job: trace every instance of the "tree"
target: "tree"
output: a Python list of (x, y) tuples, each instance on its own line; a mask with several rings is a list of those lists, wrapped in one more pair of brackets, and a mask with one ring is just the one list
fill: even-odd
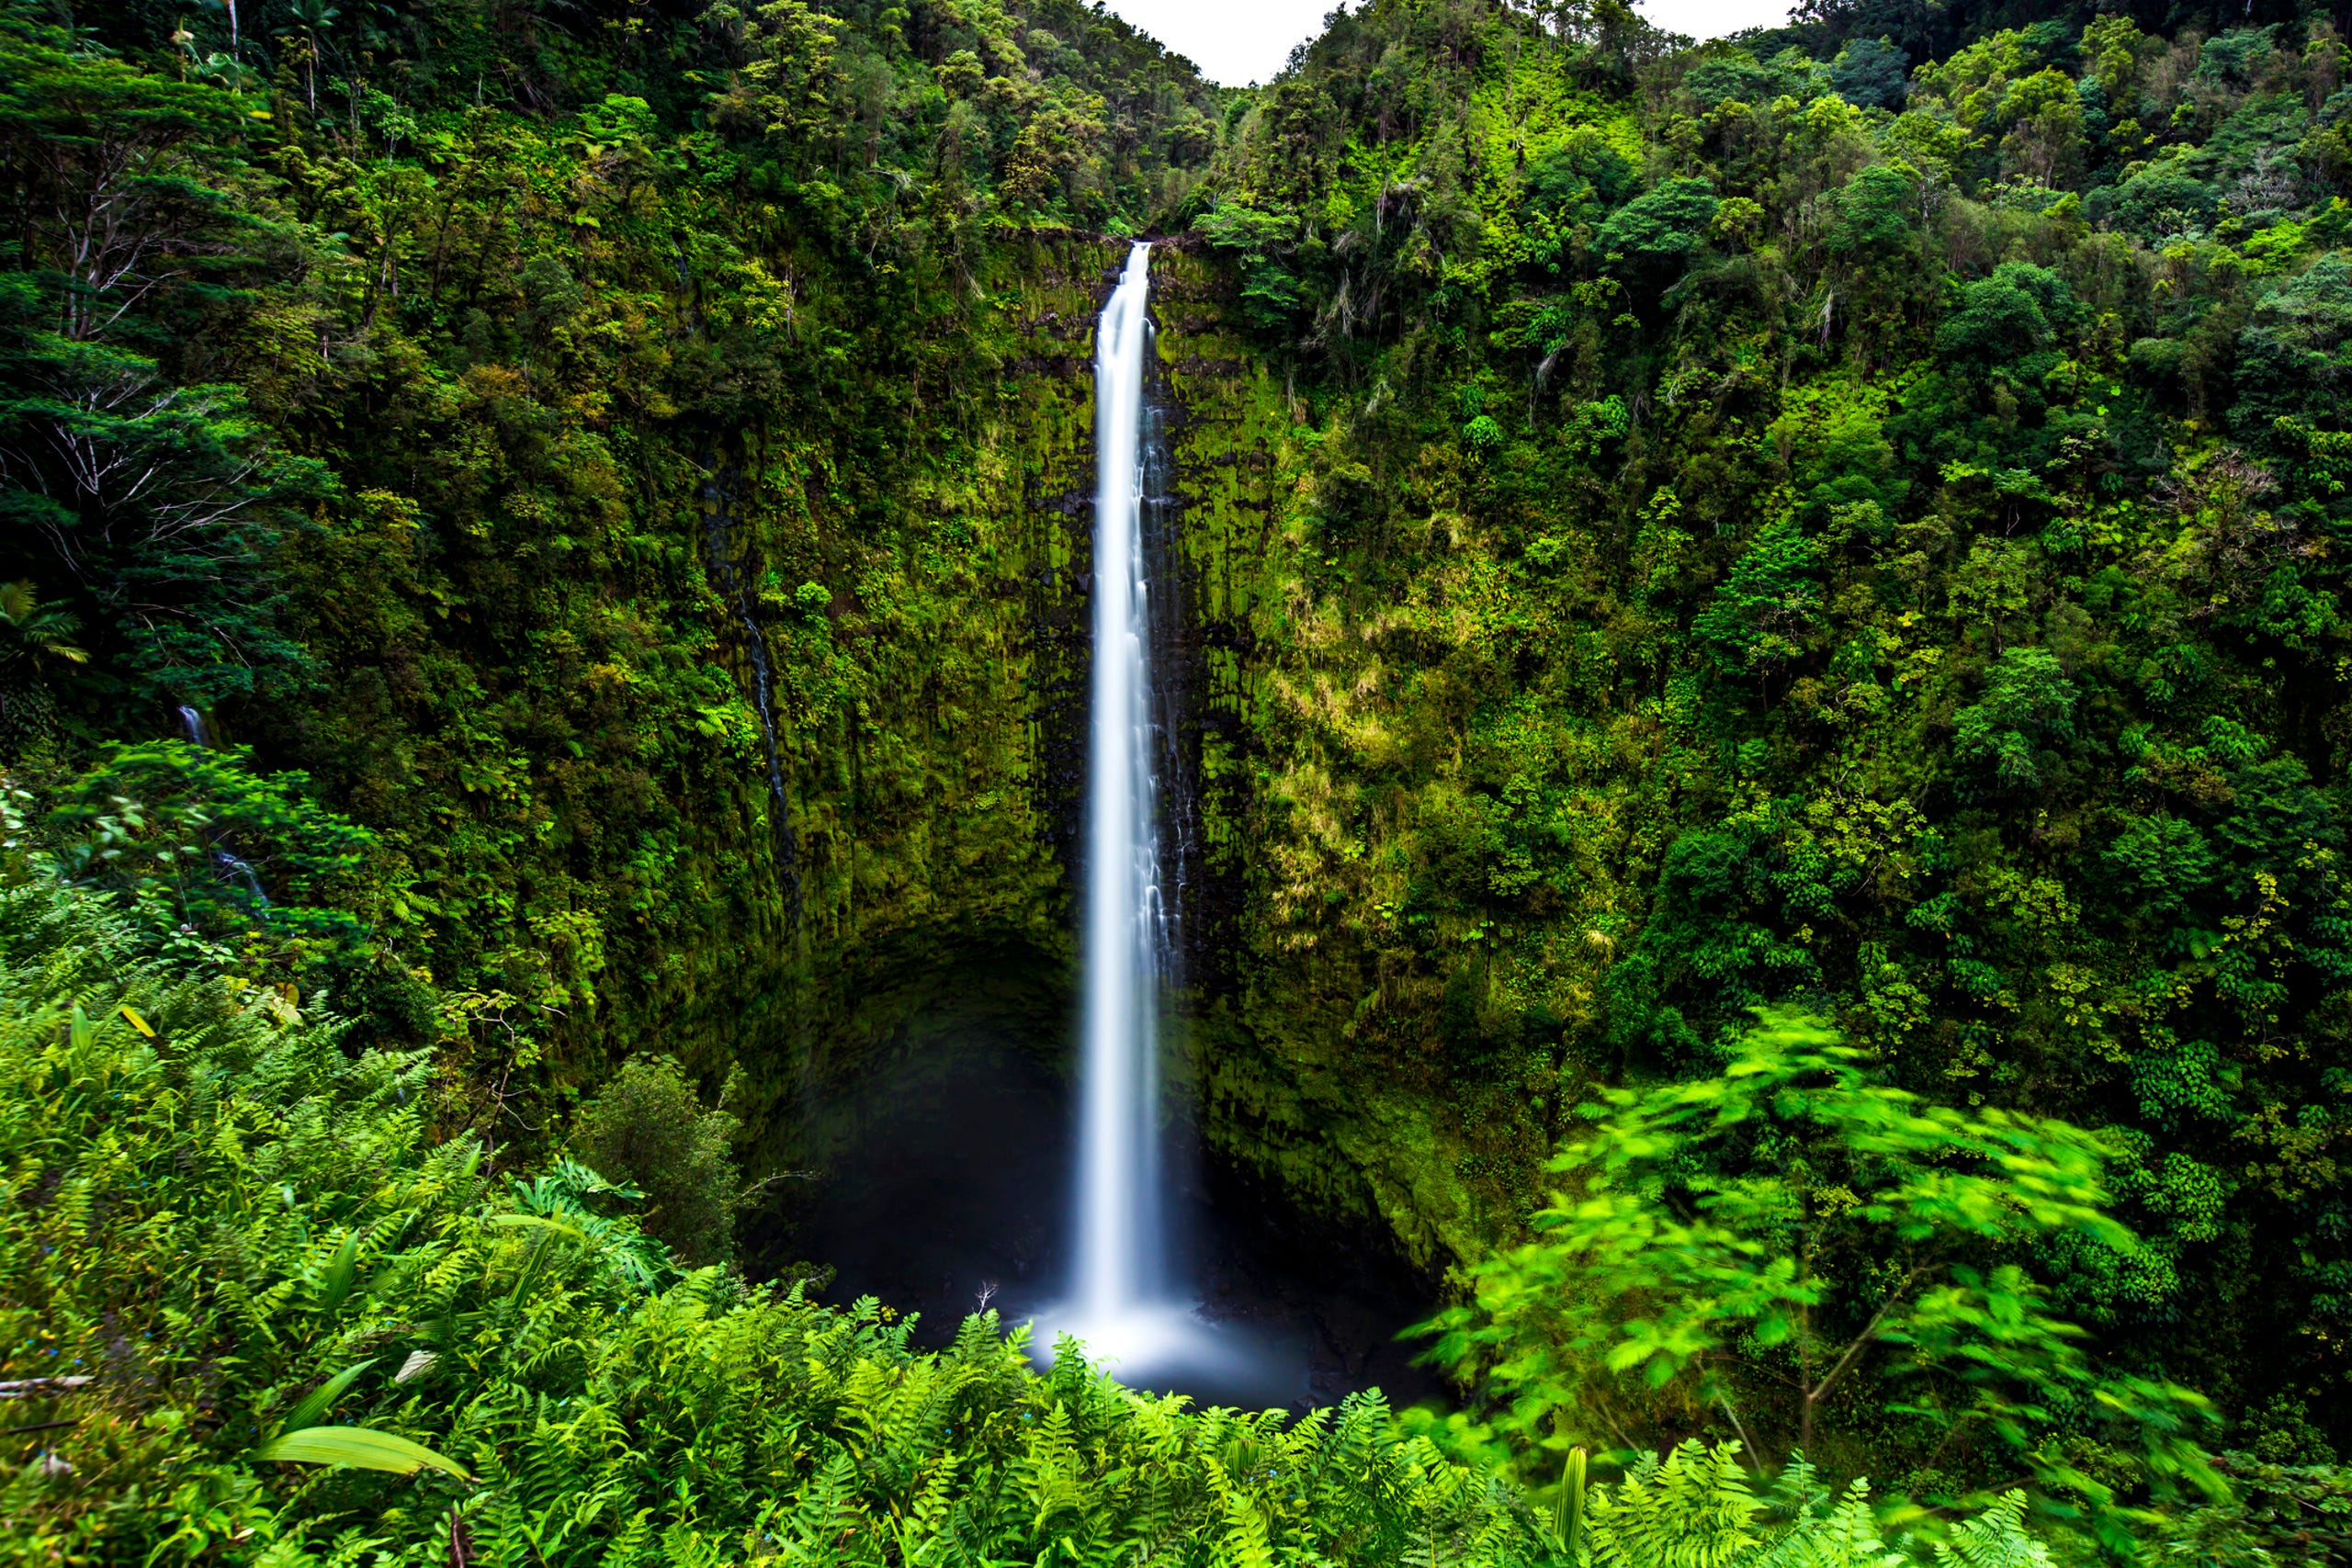
[(2080, 307), (2073, 289), (2055, 274), (2029, 263), (2010, 262), (2001, 265), (1991, 276), (1968, 284), (1962, 291), (1958, 308), (1938, 330), (1938, 353), (1997, 378), (2030, 383), (2049, 367), (2039, 355), (2056, 343), (2061, 332), (2074, 326)]
[(146, 704), (211, 703), (254, 688), (259, 671), (299, 664), (299, 653), (276, 627), (278, 585), (272, 560), (289, 502), (324, 487), (321, 464), (287, 457), (232, 385), (178, 386), (143, 345), (169, 333), (157, 312), (178, 294), (207, 287), (238, 265), (243, 219), (220, 167), (236, 135), (233, 101), (218, 90), (149, 76), (103, 54), (67, 49), (56, 29), (28, 26), (14, 12), (0, 27), (0, 197), (23, 244), (23, 267), (0, 282), (0, 518), (15, 536), (0, 547), (0, 566), (43, 572), (61, 568), (116, 688)]
[(0, 199), (7, 202), (10, 231), (23, 236), (23, 265), (48, 271), (46, 296), (59, 335), (76, 343), (102, 337), (168, 287), (218, 265), (220, 235), (235, 221), (231, 202), (192, 165), (193, 150), (233, 142), (238, 115), (232, 96), (209, 85), (169, 81), (96, 51), (71, 48), (60, 29), (29, 22), (23, 11), (0, 16)]
[(1880, 164), (1855, 171), (1837, 195), (1837, 218), (1828, 240), (1828, 249), (1838, 253), (1873, 252), (1891, 254), (1907, 243), (1913, 234), (1910, 213), (1917, 204), (1913, 181), (1896, 170)]
[(2054, 1237), (2125, 1249), (2134, 1238), (2107, 1213), (2100, 1140), (2063, 1122), (1995, 1109), (1962, 1112), (1877, 1082), (1827, 1026), (1797, 1011), (1763, 1010), (1720, 1076), (1610, 1092), (1579, 1111), (1597, 1123), (1549, 1164), (1562, 1186), (1534, 1219), (1537, 1238), (1473, 1268), (1476, 1299), (1437, 1318), (1438, 1355), (1460, 1372), (1490, 1378), (1510, 1427), (1560, 1444), (1582, 1427), (1603, 1427), (1626, 1396), (1673, 1385), (1767, 1451), (1809, 1451), (1834, 1398), (1868, 1381), (1878, 1389), (1850, 1399), (1907, 1416), (1926, 1469), (1981, 1450), (1980, 1473), (2021, 1464), (2049, 1506), (2109, 1510), (2118, 1490), (2079, 1465), (2067, 1441), (2089, 1429), (2126, 1445), (2143, 1477), (2211, 1479), (2188, 1433), (2207, 1413), (2204, 1400), (2177, 1384), (2100, 1367), (2020, 1260)]
[(2268, 293), (2257, 304), (2238, 340), (2235, 381), (2238, 400), (2229, 412), (2233, 428), (2256, 445), (2267, 445), (2275, 422), (2284, 418), (2325, 430), (2342, 430), (2352, 421), (2352, 269), (2340, 257), (2327, 256)]
[(1272, 336), (1286, 332), (1299, 310), (1302, 293), (1300, 281), (1285, 264), (1296, 243), (1299, 224), (1295, 213), (1261, 210), (1241, 200), (1227, 198), (1201, 219), (1198, 227), (1216, 248), (1235, 254), (1242, 270), (1241, 299), (1250, 326)]
[(288, 36), (300, 29), (305, 46), (304, 60), (305, 87), (307, 107), (314, 117), (317, 112), (316, 70), (321, 51), (321, 38), (341, 15), (339, 8), (325, 0), (287, 0), (292, 25), (277, 30), (280, 37)]
[(1633, 201), (1600, 226), (1593, 246), (1617, 270), (1660, 278), (1679, 269), (1705, 244), (1709, 227), (1721, 201), (1704, 179), (1676, 176)]
[(1702, 109), (1711, 111), (1725, 102), (1734, 101), (1748, 104), (1769, 102), (1773, 96), (1773, 74), (1744, 49), (1707, 57), (1684, 73), (1681, 85)]
[(2151, 241), (2165, 241), (2182, 234), (2199, 235), (2211, 225), (2218, 210), (2218, 195), (2211, 185), (2196, 178), (2177, 164), (2158, 164), (2143, 170), (2111, 189), (2103, 204), (2118, 226)]
[(766, 136), (797, 151), (831, 122), (842, 74), (836, 62), (838, 19), (810, 8), (801, 0), (775, 0), (752, 7), (749, 13), (722, 0), (703, 14), (702, 25), (727, 37), (742, 62), (727, 92), (713, 98), (714, 114), (721, 127)]
[(721, 1111), (705, 1111), (694, 1087), (669, 1057), (631, 1057), (597, 1097), (580, 1110), (571, 1141), (578, 1158), (607, 1179), (642, 1188), (647, 1197), (646, 1227), (692, 1267), (725, 1261), (730, 1254), (739, 1174), (729, 1152), (738, 1121)]
[(254, 417), (233, 386), (174, 386), (151, 358), (39, 328), (29, 319), (21, 289), (0, 302), (0, 519), (17, 531), (12, 555), (38, 540), (44, 557), (17, 561), (62, 569), (107, 643), (114, 686), (144, 705), (192, 702), (204, 706), (254, 690), (264, 671), (299, 667), (302, 655), (277, 626), (281, 587), (273, 560), (292, 503), (326, 487), (322, 465), (286, 455)]
[(1773, 671), (1803, 655), (1804, 636), (1817, 624), (1822, 602), (1818, 576), (1823, 547), (1805, 536), (1796, 518), (1785, 517), (1766, 525), (1733, 567), (1724, 581), (1693, 622), (1693, 634), (1709, 650), (1715, 671), (1728, 679), (1754, 676), (1761, 685)]
[(1854, 38), (1844, 46), (1831, 64), (1831, 84), (1839, 96), (1859, 107), (1900, 109), (1907, 92), (1908, 62), (1903, 51), (1883, 39)]
[(2038, 790), (2056, 760), (2055, 748), (2073, 739), (2076, 691), (2055, 655), (2041, 648), (2013, 648), (2003, 653), (1987, 672), (1984, 696), (1955, 716), (1954, 753), (1962, 761), (1989, 769), (2003, 789)]

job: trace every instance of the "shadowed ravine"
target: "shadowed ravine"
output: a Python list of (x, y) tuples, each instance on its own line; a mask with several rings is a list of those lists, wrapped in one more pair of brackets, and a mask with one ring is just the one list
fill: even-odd
[(1204, 1169), (1165, 1053), (1182, 1046), (1182, 885), (1197, 829), (1177, 744), (1182, 502), (1175, 492), (1150, 306), (1149, 244), (1135, 243), (1100, 316), (1094, 358), (1095, 457), (1086, 793), (1079, 844), (1080, 929), (1074, 1095), (1046, 1066), (1057, 1045), (983, 1020), (930, 1034), (898, 1082), (867, 1091), (872, 1108), (808, 1239), (810, 1254), (840, 1269), (836, 1297), (870, 1293), (933, 1318), (936, 1335), (983, 1303), (1032, 1325), (1041, 1358), (1066, 1334), (1132, 1383), (1184, 1392), (1204, 1402), (1285, 1406), (1322, 1404), (1370, 1385), (1401, 1395), (1435, 1387), (1393, 1337), (1427, 1307), (1409, 1271), (1324, 1259), (1313, 1273), (1259, 1195)]
[[(843, 1303), (871, 1293), (902, 1313), (921, 1313), (918, 1341), (944, 1345), (984, 1297), (1013, 1324), (1057, 1303), (1069, 1275), (1073, 1216), (1069, 1200), (1074, 1116), (1069, 1084), (1054, 1055), (1069, 1039), (1036, 1039), (1020, 1018), (966, 1016), (928, 1035), (842, 1110), (855, 1123), (828, 1167), (793, 1248), (838, 1269), (825, 1298)], [(1367, 1224), (1340, 1229), (1210, 1159), (1182, 1167), (1167, 1190), (1173, 1274), (1193, 1282), (1205, 1337), (1220, 1335), (1261, 1347), (1261, 1355), (1227, 1365), (1179, 1365), (1133, 1382), (1193, 1395), (1197, 1402), (1292, 1408), (1329, 1404), (1356, 1390), (1379, 1386), (1397, 1404), (1444, 1395), (1442, 1380), (1410, 1360), (1420, 1347), (1394, 1336), (1432, 1309), (1432, 1284), (1398, 1260), (1385, 1236)], [(1185, 1122), (1170, 1141), (1189, 1146)], [(1050, 1327), (1035, 1330), (1050, 1350)]]

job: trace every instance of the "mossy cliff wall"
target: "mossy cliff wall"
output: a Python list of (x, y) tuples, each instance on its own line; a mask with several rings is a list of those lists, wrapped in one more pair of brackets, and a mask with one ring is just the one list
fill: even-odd
[(771, 913), (747, 939), (746, 969), (764, 974), (775, 1005), (713, 1043), (750, 1077), (764, 1157), (778, 1164), (818, 1158), (849, 1131), (837, 1117), (857, 1084), (948, 1044), (960, 1024), (994, 1019), (1044, 1042), (1066, 1033), (1074, 946), (1068, 866), (1082, 790), (1087, 627), (1085, 582), (1092, 485), (1091, 347), (1106, 249), (1090, 242), (1045, 237), (999, 247), (999, 267), (984, 279), (986, 343), (975, 357), (996, 377), (965, 402), (968, 423), (926, 421), (929, 449), (882, 502), (894, 547), (876, 552), (847, 542), (874, 536), (857, 518), (828, 519), (820, 491), (773, 459), (744, 553), (806, 558), (812, 537), (829, 582), (849, 581), (810, 613), (796, 586), (777, 580), (761, 604), (772, 658), (805, 667), (816, 639), (858, 697), (830, 714), (802, 705), (785, 748), (799, 848), (802, 909), (797, 925), (785, 919), (782, 877), (755, 853), (739, 858), (740, 874), (762, 890)]
[(1319, 776), (1312, 750), (1302, 750), (1295, 707), (1314, 699), (1329, 637), (1311, 615), (1312, 494), (1306, 468), (1318, 437), (1287, 388), (1243, 335), (1233, 276), (1190, 243), (1177, 242), (1154, 256), (1154, 307), (1168, 390), (1175, 404), (1171, 437), (1182, 504), (1182, 594), (1193, 636), (1180, 679), (1189, 687), (1181, 751), (1193, 774), (1206, 874), (1188, 894), (1189, 1061), (1201, 1135), (1215, 1155), (1334, 1219), (1380, 1219), (1422, 1266), (1436, 1266), (1483, 1240), (1488, 1229), (1455, 1176), (1458, 1139), (1421, 1083), (1357, 1027), (1380, 995), (1364, 996), (1363, 971), (1353, 950), (1323, 951), (1320, 914), (1284, 894), (1329, 833), (1297, 787)]
[[(949, 1050), (967, 1023), (1002, 1023), (1059, 1057), (1071, 1035), (1074, 845), (1082, 803), (1089, 638), (1093, 327), (1127, 244), (1048, 231), (992, 238), (945, 346), (858, 344), (863, 403), (827, 414), (771, 371), (740, 328), (713, 372), (694, 363), (741, 302), (743, 263), (644, 265), (658, 313), (594, 297), (563, 330), (575, 349), (527, 388), (482, 363), (452, 373), (440, 427), (385, 431), (386, 449), (437, 482), (429, 513), (363, 485), (300, 545), (306, 639), (340, 677), (334, 703), (293, 715), (274, 741), (378, 833), (397, 950), (454, 1000), (440, 1022), (455, 1114), (511, 1129), (511, 1090), (537, 1073), (558, 1109), (636, 1051), (674, 1054), (715, 1091), (736, 1069), (756, 1168), (820, 1165), (851, 1136), (855, 1089)], [(1194, 813), (1184, 885), (1189, 1072), (1206, 1144), (1317, 1209), (1385, 1215), (1425, 1259), (1442, 1256), (1462, 1213), (1411, 1086), (1349, 1033), (1363, 986), (1345, 957), (1332, 972), (1286, 897), (1301, 832), (1295, 697), (1319, 653), (1298, 637), (1306, 548), (1300, 474), (1315, 438), (1239, 333), (1228, 272), (1182, 238), (1156, 249), (1153, 300), (1175, 474), (1181, 626), (1163, 669), (1181, 694), (1182, 797)], [(781, 239), (761, 274), (796, 279), (775, 359), (786, 367), (821, 355), (821, 323), (857, 320), (844, 284)], [(653, 406), (614, 418), (596, 389), (725, 373), (745, 388), (691, 422)], [(482, 474), (467, 454), (503, 452), (532, 420), (548, 434)], [(625, 269), (632, 252), (592, 237), (582, 265)]]
[[(744, 918), (731, 932), (712, 931), (699, 963), (711, 988), (682, 987), (677, 1018), (706, 1072), (745, 1068), (761, 1164), (820, 1162), (847, 1136), (855, 1085), (948, 1050), (965, 1025), (995, 1021), (1057, 1052), (1070, 1036), (1074, 866), (1084, 778), (1093, 455), (1091, 359), (1096, 316), (1125, 260), (1125, 243), (1044, 234), (1002, 248), (988, 278), (997, 386), (984, 389), (984, 416), (947, 434), (888, 503), (890, 548), (864, 545), (790, 447), (748, 450), (733, 557), (758, 590), (756, 615), (786, 685), (831, 660), (853, 702), (798, 688), (780, 693), (781, 737), (797, 845), (800, 916), (795, 924), (767, 835), (754, 735), (741, 734), (733, 839), (717, 851)], [(1181, 237), (1154, 250), (1153, 310), (1177, 491), (1179, 637), (1161, 671), (1180, 694), (1180, 788), (1198, 844), (1184, 881), (1185, 1064), (1203, 1139), (1216, 1156), (1282, 1186), (1306, 1207), (1385, 1220), (1424, 1262), (1442, 1258), (1463, 1215), (1425, 1108), (1351, 1037), (1355, 993), (1316, 984), (1316, 959), (1260, 910), (1286, 804), (1267, 800), (1268, 785), (1294, 770), (1280, 751), (1290, 608), (1297, 592), (1296, 431), (1285, 389), (1239, 335), (1228, 272)], [(772, 562), (811, 560), (838, 586), (820, 606)], [(746, 694), (755, 680), (741, 637), (720, 635)]]

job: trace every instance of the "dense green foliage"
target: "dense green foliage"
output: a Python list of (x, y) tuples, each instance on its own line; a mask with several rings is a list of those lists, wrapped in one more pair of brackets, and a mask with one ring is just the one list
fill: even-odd
[[(883, 1325), (676, 1269), (730, 1258), (741, 1196), (825, 1156), (813, 1107), (969, 967), (1055, 976), (1065, 957), (1085, 555), (1085, 336), (1121, 235), (1185, 231), (1155, 259), (1197, 645), (1184, 755), (1206, 871), (1188, 1070), (1205, 1141), (1314, 1202), (1374, 1210), (1423, 1261), (1460, 1264), (1479, 1408), (1543, 1487), (1562, 1448), (1640, 1451), (1690, 1437), (1941, 1502), (2023, 1485), (2191, 1559), (2260, 1561), (2340, 1502), (2352, 1370), (2345, 587), (2352, 432), (2352, 90), (2324, 11), (1817, 5), (1780, 33), (1692, 50), (1609, 1), (1369, 0), (1256, 92), (1227, 91), (1075, 0), (200, 7), (110, 1), (0, 21), (0, 756), (11, 845), (109, 915), (83, 932), (161, 990), (259, 1022), (166, 1021), (140, 1101), (203, 1100), (200, 1030), (292, 1077), (254, 1112), (322, 1193), (361, 1157), (288, 1128), (378, 1113), (455, 1264), (401, 1327), (481, 1359), (411, 1389), (374, 1361), (339, 1397), (487, 1477), (612, 1364), (656, 1353), (630, 1325), (684, 1314), (681, 1343), (808, 1343), (1043, 1414), (1041, 1386), (1102, 1430), (1100, 1544), (1159, 1516), (1114, 1483), (1121, 1444), (1377, 1441), (1439, 1474), (1372, 1409), (1294, 1436), (1139, 1415), (1069, 1367), (1034, 1386), (989, 1334), (930, 1361)], [(204, 1411), (206, 1508), (310, 1519), (236, 1458), (278, 1404), (379, 1347), (288, 1332), (263, 1325), (120, 1390), (121, 1498), (171, 1496), (149, 1412)], [(178, 1223), (312, 1252), (349, 1214), (304, 1219), (231, 1156)], [(1545, 1551), (1507, 1484), (1478, 1475), (1442, 1504), (1465, 1551)], [(620, 1460), (563, 1478), (606, 1517), (697, 1529), (695, 1508)], [(410, 1499), (525, 1494), (343, 1476), (317, 1487), (425, 1539)], [(739, 1473), (687, 1489), (735, 1540), (772, 1499)], [(1760, 1049), (1757, 1007), (1795, 1008), (1851, 1048)], [(2252, 1502), (2164, 1495), (2224, 1442)], [(503, 1362), (542, 1282), (569, 1352)], [(1205, 1480), (1166, 1516), (1206, 1553), (1228, 1519)], [(741, 1428), (837, 1431), (781, 1384)], [(254, 1299), (334, 1256), (223, 1277)], [(1264, 1528), (1330, 1543), (1343, 1505)], [(62, 1287), (25, 1263), (0, 1307)], [(426, 1247), (417, 1221), (360, 1250)]]
[[(364, 953), (272, 954), (288, 981), (334, 987), (392, 1041), (433, 1041), (456, 1010), (488, 1083), (574, 1046), (569, 1077), (602, 1074), (609, 1029), (726, 1005), (676, 1044), (706, 1069), (729, 1049), (747, 983), (754, 1013), (786, 1016), (809, 968), (791, 930), (804, 908), (822, 951), (942, 899), (983, 925), (1048, 875), (1027, 804), (959, 834), (939, 781), (1018, 799), (1024, 781), (987, 691), (1020, 638), (1021, 606), (951, 621), (942, 614), (1005, 547), (969, 523), (1004, 471), (1005, 250), (1030, 222), (1142, 225), (1186, 198), (1216, 94), (1121, 24), (1073, 6), (868, 8), (839, 20), (792, 5), (658, 17), (624, 6), (584, 25), (450, 7), (401, 17), (247, 7), (172, 25), (140, 9), (80, 17), (128, 57), (104, 55), (19, 9), (2, 30), (0, 161), (9, 217), (0, 443), (0, 565), (71, 637), (11, 649), (0, 704), (19, 782), (87, 796), (96, 741), (179, 732), (183, 705), (274, 760), (374, 835), (362, 878), (334, 899), (368, 927)], [(749, 972), (705, 933), (780, 931)], [(276, 902), (303, 901), (267, 873), (277, 843), (239, 840)], [(977, 886), (905, 869), (932, 852), (961, 859)]]
[(706, 1111), (694, 1089), (667, 1059), (639, 1056), (627, 1061), (594, 1100), (579, 1109), (568, 1138), (582, 1164), (637, 1190), (645, 1201), (644, 1222), (648, 1232), (693, 1265), (724, 1262), (729, 1254), (740, 1182), (729, 1151), (737, 1122), (723, 1111)]
[[(2118, 1366), (2199, 1387), (2276, 1460), (2327, 1460), (2338, 1452), (2346, 1269), (2344, 773), (2342, 390), (2344, 54), (2325, 18), (2216, 33), (2177, 17), (2163, 35), (2108, 15), (1989, 34), (1919, 67), (1904, 95), (1860, 88), (1862, 39), (1814, 36), (1816, 52), (1675, 51), (1606, 5), (1511, 14), (1376, 3), (1337, 22), (1236, 126), (1203, 221), (1297, 392), (1279, 485), (1288, 589), (1256, 618), (1270, 689), (1253, 719), (1263, 851), (1251, 862), (1250, 1015), (1296, 1056), (1385, 1090), (1323, 1089), (1325, 1104), (1429, 1129), (1387, 1163), (1388, 1202), (1467, 1257), (1525, 1234), (1544, 1158), (1598, 1085), (1713, 1075), (1758, 1003), (1801, 1003), (1867, 1052), (1873, 1081), (1945, 1105), (2006, 1109), (2098, 1131), (2127, 1243), (2005, 1243)], [(1897, 1477), (1943, 1451), (1938, 1427), (1874, 1379), (1853, 1390), (1852, 1432)], [(1816, 1259), (1838, 1277), (1814, 1332), (1848, 1343), (1894, 1289), (1883, 1253)], [(1709, 1181), (1807, 1185), (1802, 1144), (1728, 1142), (1685, 1155)], [(1747, 1389), (1767, 1450), (1796, 1442), (1800, 1412), (1758, 1371)], [(1680, 1419), (1729, 1434), (1690, 1382)]]
[[(2101, 1368), (2083, 1348), (2084, 1330), (2051, 1314), (2048, 1288), (2011, 1258), (2039, 1251), (2065, 1263), (2133, 1241), (2104, 1211), (2100, 1144), (2067, 1124), (1993, 1110), (1973, 1116), (1867, 1080), (1854, 1052), (1805, 1019), (1767, 1016), (1721, 1077), (1608, 1093), (1597, 1129), (1550, 1164), (1573, 1194), (1534, 1218), (1540, 1238), (1476, 1265), (1476, 1301), (1447, 1314), (1441, 1350), (1472, 1383), (1509, 1401), (1508, 1425), (1537, 1442), (1570, 1411), (1586, 1429), (1640, 1430), (1656, 1421), (1642, 1394), (1679, 1382), (1736, 1427), (1793, 1427), (1798, 1450), (1818, 1460), (1842, 1445), (1816, 1441), (1831, 1425), (1870, 1432), (1876, 1423), (1851, 1390), (1937, 1433), (1928, 1461), (1966, 1474), (1989, 1452), (2034, 1478), (2042, 1506), (2110, 1522), (2120, 1488), (2168, 1490), (2184, 1476), (2222, 1494), (2195, 1443), (2207, 1407), (2192, 1391)], [(2110, 1455), (2104, 1476), (2087, 1472), (2060, 1433), (2098, 1432)], [(1858, 1470), (1872, 1461), (1868, 1449), (1840, 1458)]]
[[(987, 1313), (940, 1354), (910, 1350), (909, 1325), (869, 1300), (842, 1312), (680, 1263), (611, 1207), (611, 1184), (570, 1160), (534, 1179), (492, 1177), (475, 1140), (433, 1143), (419, 1111), (423, 1055), (346, 1050), (343, 1025), (297, 1015), (277, 998), (142, 964), (137, 934), (91, 899), (37, 882), (0, 892), (0, 1324), (16, 1384), (9, 1439), (34, 1449), (0, 1483), (7, 1560), (24, 1562), (876, 1563), (1507, 1564), (1560, 1562), (1553, 1525), (1501, 1478), (1470, 1471), (1398, 1427), (1375, 1394), (1295, 1421), (1128, 1394), (1066, 1345), (1043, 1374)], [(1762, 1511), (1732, 1450), (1690, 1449), (1586, 1498), (1579, 1538), (1593, 1562), (1706, 1562), (1839, 1567), (1893, 1563), (1858, 1490), (1829, 1507), (1805, 1471), (1792, 1472)], [(1970, 1565), (2047, 1562), (2018, 1529), (2014, 1500), (1962, 1532)]]

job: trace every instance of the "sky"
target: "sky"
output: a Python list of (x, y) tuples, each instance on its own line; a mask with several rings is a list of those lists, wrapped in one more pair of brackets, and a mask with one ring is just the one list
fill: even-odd
[[(1177, 52), (1190, 57), (1209, 79), (1230, 86), (1265, 81), (1280, 71), (1294, 46), (1321, 31), (1322, 18), (1339, 0), (1107, 0), (1107, 8)], [(1777, 26), (1786, 20), (1787, 0), (1636, 0), (1636, 8), (1656, 26), (1704, 39), (1754, 26)]]

